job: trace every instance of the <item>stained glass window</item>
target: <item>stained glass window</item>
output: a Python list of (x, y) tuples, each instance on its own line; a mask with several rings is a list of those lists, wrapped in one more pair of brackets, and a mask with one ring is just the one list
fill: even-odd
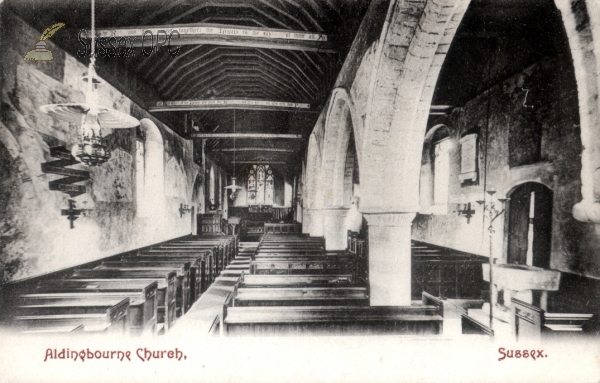
[(251, 205), (256, 205), (256, 180), (255, 169), (254, 167), (249, 170), (248, 181), (248, 204)]
[(273, 172), (269, 165), (253, 165), (250, 169), (248, 175), (248, 205), (273, 205), (274, 197), (274, 177)]

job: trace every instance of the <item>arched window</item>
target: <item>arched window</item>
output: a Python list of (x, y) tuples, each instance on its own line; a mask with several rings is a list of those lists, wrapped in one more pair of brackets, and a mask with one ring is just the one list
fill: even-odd
[(142, 119), (140, 122), (140, 138), (136, 140), (136, 216), (141, 217), (162, 216), (164, 208), (164, 149), (162, 136), (157, 126), (150, 119)]
[(451, 152), (454, 146), (450, 133), (450, 129), (444, 125), (439, 125), (434, 127), (426, 134), (421, 173), (420, 188), (421, 213), (428, 214), (447, 214), (448, 210), (450, 182), (450, 170)]
[(434, 143), (433, 156), (434, 156), (433, 167), (433, 180), (434, 184), (433, 193), (433, 204), (436, 205), (448, 204), (450, 172), (450, 156), (451, 142), (448, 136)]
[(274, 176), (272, 168), (268, 165), (253, 165), (249, 170), (247, 186), (248, 186), (248, 205), (273, 205), (274, 197)]

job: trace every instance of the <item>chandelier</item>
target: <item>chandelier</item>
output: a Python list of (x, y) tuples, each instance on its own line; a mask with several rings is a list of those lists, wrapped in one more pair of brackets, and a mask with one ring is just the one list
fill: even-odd
[(110, 159), (112, 153), (103, 140), (101, 129), (115, 129), (132, 128), (139, 125), (139, 120), (125, 113), (109, 108), (98, 105), (97, 86), (102, 82), (96, 74), (95, 67), (95, 0), (91, 0), (91, 46), (90, 61), (87, 74), (81, 80), (86, 83), (85, 92), (85, 103), (72, 103), (44, 105), (40, 107), (41, 111), (57, 119), (81, 125), (80, 142), (73, 146), (71, 153), (78, 161), (89, 166), (96, 166), (101, 165)]
[(233, 125), (233, 130), (234, 134), (233, 141), (233, 152), (234, 156), (233, 165), (233, 175), (231, 178), (232, 184), (227, 186), (223, 188), (231, 191), (230, 195), (230, 199), (233, 201), (236, 199), (238, 191), (243, 188), (237, 185), (236, 184), (236, 144), (235, 140), (236, 124), (236, 112), (234, 108)]

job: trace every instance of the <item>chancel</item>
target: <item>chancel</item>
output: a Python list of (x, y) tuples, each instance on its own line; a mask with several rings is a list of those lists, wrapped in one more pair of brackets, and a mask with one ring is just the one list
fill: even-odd
[[(0, 0), (1, 37), (0, 175), (0, 324), (3, 330), (32, 334), (98, 334), (158, 337), (327, 336), (381, 335), (424, 338), (538, 340), (599, 336), (600, 316), (600, 150), (600, 4), (594, 0), (376, 0), (114, 1)], [(46, 60), (33, 60), (28, 52), (48, 27), (61, 25), (43, 40)]]

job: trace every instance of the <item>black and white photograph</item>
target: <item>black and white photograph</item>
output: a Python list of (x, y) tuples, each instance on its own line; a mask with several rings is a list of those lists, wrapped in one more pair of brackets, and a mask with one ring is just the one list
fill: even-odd
[(0, 383), (43, 382), (391, 383), (466, 382), (588, 383), (600, 381), (600, 0), (0, 0)]

